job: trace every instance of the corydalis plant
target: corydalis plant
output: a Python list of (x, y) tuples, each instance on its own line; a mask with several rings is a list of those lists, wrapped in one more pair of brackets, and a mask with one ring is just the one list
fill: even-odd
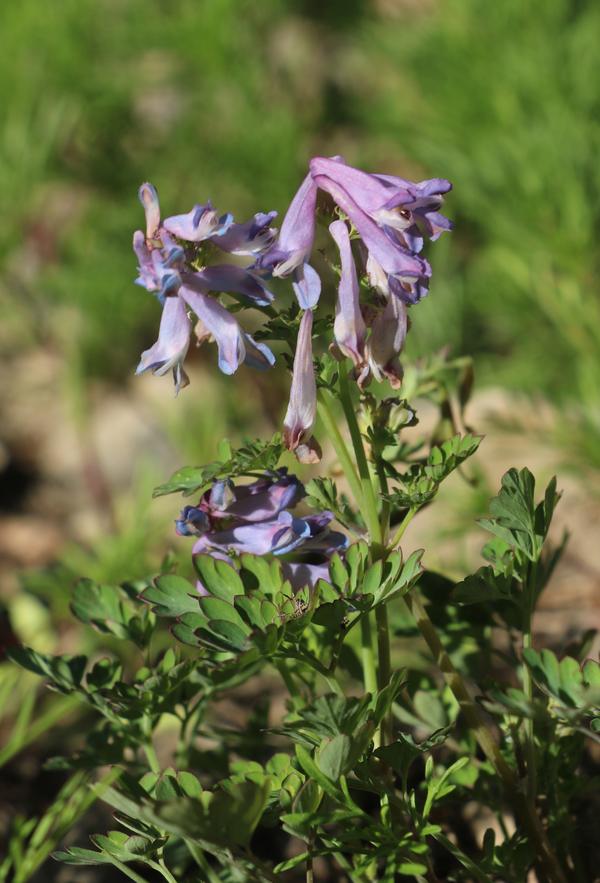
[[(173, 367), (177, 387), (184, 383), (182, 364), (195, 320), (198, 339), (215, 338), (222, 369), (231, 374), (243, 361), (272, 366), (266, 340), (287, 346), (292, 378), (282, 435), (247, 442), (236, 450), (223, 440), (212, 463), (179, 469), (155, 494), (183, 493), (189, 500), (176, 520), (176, 531), (190, 540), (196, 582), (178, 576), (172, 558), (145, 581), (113, 587), (84, 580), (74, 590), (72, 610), (81, 621), (128, 644), (139, 658), (128, 677), (119, 659), (54, 658), (24, 648), (11, 653), (15, 661), (47, 678), (56, 690), (78, 696), (99, 718), (78, 756), (59, 763), (84, 769), (112, 765), (101, 792), (124, 829), (93, 837), (94, 850), (71, 848), (57, 857), (74, 864), (111, 864), (135, 881), (145, 866), (171, 883), (336, 879), (359, 883), (426, 880), (566, 883), (596, 872), (586, 831), (584, 748), (600, 731), (600, 665), (588, 659), (585, 637), (561, 660), (549, 649), (533, 649), (532, 613), (561, 553), (547, 542), (558, 493), (552, 479), (540, 500), (530, 471), (509, 469), (482, 525), (493, 536), (482, 551), (487, 564), (460, 580), (427, 570), (423, 550), (405, 552), (404, 532), (420, 511), (435, 503), (439, 487), (477, 451), (481, 438), (464, 429), (464, 410), (473, 380), (469, 360), (434, 355), (402, 371), (399, 360), (408, 328), (408, 313), (427, 292), (432, 273), (421, 249), (451, 226), (439, 210), (450, 185), (441, 178), (415, 183), (391, 175), (363, 173), (335, 157), (315, 158), (276, 235), (271, 212), (239, 225), (207, 204), (161, 222), (155, 190), (146, 185), (140, 190), (148, 225), (134, 239), (142, 285), (157, 294), (163, 310), (159, 340), (141, 364), (159, 374)], [(324, 214), (339, 279), (329, 299), (313, 264), (316, 217)], [(312, 464), (320, 456), (315, 431), (330, 451), (331, 471), (307, 481), (280, 464), (287, 449)], [(253, 341), (219, 297), (232, 290), (266, 318)], [(178, 739), (168, 758), (156, 757), (155, 732), (167, 719)], [(424, 399), (438, 409), (439, 419), (428, 434), (421, 428), (413, 402)], [(269, 289), (272, 278), (288, 279), (298, 305), (277, 302)], [(501, 631), (505, 674), (498, 675), (494, 638)], [(249, 257), (248, 267), (220, 262), (226, 253)], [(236, 725), (223, 718), (223, 698), (236, 707)], [(499, 820), (482, 835), (472, 818)]]

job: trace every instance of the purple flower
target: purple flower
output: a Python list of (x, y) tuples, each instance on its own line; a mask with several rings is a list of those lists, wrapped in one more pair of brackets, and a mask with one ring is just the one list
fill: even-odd
[(259, 255), (268, 249), (273, 243), (277, 234), (276, 230), (270, 227), (270, 223), (277, 215), (276, 210), (268, 213), (256, 213), (252, 219), (243, 224), (234, 223), (215, 240), (215, 244), (221, 249), (229, 253), (237, 255)]
[(368, 259), (374, 272), (372, 278), (376, 279), (377, 285), (386, 296), (393, 292), (409, 303), (416, 303), (426, 293), (431, 272), (428, 262), (411, 252), (372, 219), (370, 215), (363, 211), (342, 186), (336, 181), (324, 175), (317, 175), (314, 182), (331, 195), (338, 206), (342, 209), (356, 229), (368, 251)]
[(390, 235), (395, 231), (397, 243), (412, 252), (421, 251), (424, 236), (435, 241), (444, 231), (452, 229), (452, 223), (439, 212), (443, 204), (444, 194), (450, 191), (452, 186), (448, 180), (436, 178), (416, 183), (394, 176), (367, 173), (347, 165), (340, 157), (330, 158), (316, 157), (311, 162), (311, 171), (314, 177), (322, 175), (341, 185), (354, 202)]
[(295, 475), (288, 475), (286, 468), (282, 468), (269, 474), (248, 485), (236, 485), (230, 480), (217, 481), (202, 497), (197, 507), (186, 507), (182, 514), (183, 521), (177, 521), (177, 532), (188, 536), (192, 531), (189, 527), (179, 530), (179, 525), (196, 524), (200, 519), (203, 530), (218, 524), (223, 520), (236, 519), (246, 522), (255, 522), (266, 521), (276, 517), (285, 509), (295, 506), (305, 494), (304, 488)]
[(191, 324), (186, 311), (184, 302), (178, 297), (168, 297), (165, 302), (160, 323), (158, 340), (151, 348), (143, 352), (135, 374), (139, 374), (149, 371), (156, 375), (161, 376), (172, 369), (177, 395), (181, 388), (189, 385), (189, 380), (183, 368), (183, 363), (190, 343)]
[(286, 447), (295, 453), (301, 463), (311, 463), (320, 461), (321, 453), (317, 443), (312, 437), (312, 430), (316, 419), (317, 393), (312, 351), (312, 331), (313, 315), (311, 310), (307, 310), (301, 319), (294, 359), (289, 402), (284, 421), (283, 437)]
[(329, 230), (339, 249), (341, 264), (341, 274), (339, 283), (334, 325), (334, 335), (337, 346), (343, 355), (351, 359), (356, 369), (359, 385), (365, 382), (369, 373), (365, 347), (367, 330), (360, 307), (359, 296), (359, 285), (347, 226), (344, 221), (338, 220), (329, 225)]
[(168, 232), (186, 241), (196, 243), (215, 237), (223, 236), (231, 226), (233, 222), (233, 216), (229, 214), (219, 216), (209, 201), (206, 205), (197, 205), (188, 213), (167, 218), (163, 225)]
[(302, 183), (290, 205), (283, 221), (277, 240), (256, 262), (257, 269), (271, 272), (275, 277), (283, 277), (293, 274), (293, 286), (298, 302), (302, 309), (313, 309), (318, 302), (321, 289), (320, 277), (308, 262), (314, 244), (317, 188), (309, 173)]
[(287, 469), (279, 469), (247, 485), (238, 485), (231, 481), (217, 481), (202, 497), (197, 506), (185, 506), (176, 524), (177, 534), (196, 537), (192, 555), (207, 554), (232, 563), (240, 554), (286, 556), (282, 564), (285, 577), (289, 578), (295, 588), (314, 584), (320, 578), (328, 578), (327, 562), (333, 553), (345, 549), (348, 544), (347, 536), (329, 529), (334, 516), (328, 511), (300, 518), (290, 511), (305, 495), (304, 487), (294, 475), (288, 475)]
[(393, 388), (399, 388), (401, 384), (403, 373), (398, 357), (403, 347), (408, 328), (408, 318), (406, 304), (392, 293), (384, 309), (377, 314), (372, 323), (370, 336), (367, 345), (368, 362), (372, 372), (377, 380), (387, 379)]
[(139, 196), (146, 214), (146, 235), (140, 230), (134, 234), (133, 245), (138, 261), (139, 274), (136, 282), (157, 295), (163, 307), (158, 340), (155, 345), (143, 353), (136, 374), (149, 370), (161, 375), (172, 368), (177, 392), (189, 382), (182, 366), (188, 349), (192, 328), (187, 309), (196, 314), (197, 322), (194, 330), (200, 343), (209, 338), (217, 343), (220, 370), (232, 375), (243, 362), (256, 369), (266, 369), (274, 364), (274, 356), (265, 344), (258, 343), (241, 328), (237, 320), (210, 292), (225, 292), (239, 296), (251, 305), (262, 306), (272, 303), (273, 297), (259, 277), (248, 269), (232, 265), (217, 265), (197, 269), (188, 265), (186, 251), (174, 237), (196, 244), (204, 240), (223, 237), (231, 230), (233, 235), (226, 247), (243, 249), (244, 240), (260, 240), (273, 214), (257, 216), (246, 225), (233, 225), (230, 215), (218, 217), (210, 204), (195, 207), (189, 214), (170, 217), (161, 225), (158, 196), (154, 187), (147, 183), (140, 187)]

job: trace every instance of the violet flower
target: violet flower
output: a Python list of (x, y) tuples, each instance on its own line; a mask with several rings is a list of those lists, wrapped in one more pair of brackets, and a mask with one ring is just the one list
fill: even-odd
[(385, 308), (377, 314), (372, 323), (370, 336), (366, 347), (369, 367), (377, 380), (387, 379), (393, 388), (400, 388), (402, 380), (403, 372), (398, 357), (403, 347), (408, 328), (408, 317), (406, 304), (399, 298), (391, 294)]
[(443, 206), (444, 195), (453, 188), (449, 181), (439, 178), (425, 180), (417, 183), (395, 176), (367, 173), (346, 164), (341, 157), (328, 158), (316, 157), (311, 162), (311, 172), (314, 177), (324, 175), (342, 186), (355, 203), (389, 234), (396, 230), (396, 238), (400, 245), (412, 252), (421, 251), (424, 236), (434, 241), (445, 231), (452, 229), (452, 223), (438, 211)]
[(321, 452), (317, 442), (312, 437), (312, 430), (316, 419), (317, 403), (317, 392), (312, 353), (312, 335), (313, 313), (308, 309), (303, 315), (299, 329), (294, 359), (289, 401), (284, 421), (283, 437), (286, 447), (295, 453), (298, 460), (303, 463), (320, 462)]
[(338, 290), (334, 324), (334, 336), (336, 344), (343, 355), (351, 359), (355, 367), (359, 384), (362, 386), (368, 377), (369, 371), (365, 347), (367, 330), (360, 307), (359, 296), (359, 285), (347, 225), (343, 220), (333, 222), (328, 228), (339, 249), (341, 264), (341, 273)]
[(314, 244), (317, 188), (310, 173), (308, 174), (300, 186), (289, 207), (282, 224), (277, 241), (256, 262), (256, 269), (271, 272), (274, 277), (283, 277), (293, 274), (293, 287), (299, 304), (302, 309), (313, 309), (318, 302), (321, 289), (320, 277), (308, 262)]
[(265, 236), (264, 229), (275, 214), (257, 215), (247, 225), (234, 225), (230, 215), (218, 216), (210, 204), (197, 206), (187, 214), (167, 218), (161, 226), (158, 196), (154, 187), (147, 183), (140, 187), (139, 196), (146, 214), (146, 233), (135, 231), (133, 245), (139, 267), (137, 283), (157, 295), (163, 307), (158, 339), (154, 346), (143, 353), (136, 374), (149, 371), (159, 375), (173, 369), (176, 393), (189, 382), (182, 366), (189, 347), (192, 325), (188, 316), (188, 309), (195, 313), (197, 321), (194, 328), (199, 344), (209, 338), (217, 343), (220, 369), (227, 374), (233, 374), (242, 362), (260, 370), (268, 368), (274, 363), (274, 356), (265, 344), (258, 343), (241, 328), (237, 320), (210, 292), (227, 292), (252, 305), (263, 306), (272, 302), (273, 298), (258, 275), (243, 267), (226, 264), (205, 267), (199, 270), (188, 264), (187, 246), (183, 246), (174, 237), (191, 244), (188, 248), (195, 249), (201, 241), (215, 242), (231, 233), (225, 249), (238, 253), (244, 249), (244, 242), (255, 241), (255, 248), (266, 247), (272, 238), (271, 232)]
[(237, 255), (260, 255), (272, 245), (278, 232), (269, 225), (277, 215), (276, 210), (268, 213), (256, 213), (252, 219), (242, 224), (234, 223), (215, 240), (215, 244), (221, 249), (229, 253)]
[(431, 274), (429, 264), (417, 255), (412, 253), (380, 227), (368, 214), (364, 212), (343, 187), (333, 179), (323, 175), (317, 175), (314, 180), (320, 187), (331, 195), (335, 202), (347, 216), (356, 229), (368, 251), (368, 258), (376, 285), (387, 296), (391, 293), (398, 295), (410, 303), (416, 303), (428, 291), (428, 280)]
[[(290, 510), (305, 496), (304, 487), (296, 477), (283, 468), (269, 473), (249, 485), (238, 485), (230, 481), (217, 481), (202, 497), (197, 506), (185, 506), (176, 524), (177, 534), (196, 537), (192, 555), (207, 554), (232, 563), (240, 554), (287, 556), (282, 563), (284, 574), (296, 589), (306, 585), (313, 586), (319, 578), (328, 578), (327, 562), (333, 553), (345, 549), (348, 544), (346, 535), (328, 528), (334, 516), (328, 511), (304, 517), (295, 516)], [(199, 591), (205, 593), (203, 586), (199, 585)]]

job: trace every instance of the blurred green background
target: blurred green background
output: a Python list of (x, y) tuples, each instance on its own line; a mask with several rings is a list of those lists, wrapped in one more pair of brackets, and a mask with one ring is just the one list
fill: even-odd
[(413, 352), (450, 344), (456, 352), (475, 353), (483, 382), (503, 383), (580, 405), (598, 426), (600, 312), (597, 235), (600, 217), (600, 6), (593, 0), (445, 0), (349, 0), (321, 3), (314, 0), (76, 0), (50, 4), (27, 0), (2, 6), (0, 186), (4, 208), (0, 222), (0, 245), (3, 257), (1, 342), (5, 360), (26, 347), (49, 343), (61, 349), (86, 379), (99, 377), (123, 384), (156, 323), (156, 302), (132, 285), (131, 231), (141, 223), (135, 188), (143, 179), (155, 182), (169, 214), (210, 196), (216, 205), (241, 217), (256, 209), (284, 209), (313, 153), (338, 151), (362, 167), (415, 176), (448, 176), (455, 184), (447, 205), (457, 231), (429, 250), (436, 274), (431, 298), (414, 313)]
[[(90, 651), (67, 611), (70, 587), (77, 574), (107, 581), (140, 577), (173, 545), (170, 528), (179, 500), (150, 501), (151, 488), (184, 462), (210, 460), (222, 435), (278, 428), (285, 405), (283, 386), (273, 376), (242, 372), (233, 380), (218, 375), (213, 349), (191, 354), (193, 384), (174, 402), (169, 378), (133, 378), (140, 352), (154, 341), (160, 312), (155, 298), (133, 284), (132, 232), (143, 220), (135, 191), (144, 179), (157, 185), (166, 215), (181, 212), (207, 199), (242, 220), (256, 210), (278, 209), (281, 218), (313, 155), (340, 153), (354, 165), (411, 178), (446, 177), (455, 183), (446, 208), (457, 229), (427, 249), (435, 273), (430, 296), (413, 311), (408, 355), (415, 358), (447, 346), (453, 355), (474, 355), (478, 390), (501, 389), (502, 418), (517, 430), (535, 415), (528, 454), (550, 435), (563, 465), (576, 468), (591, 490), (600, 466), (600, 248), (600, 3), (592, 0), (182, 0), (25, 0), (0, 5), (0, 352), (0, 596), (11, 618), (0, 621), (0, 645), (16, 635), (41, 650)], [(9, 739), (0, 766), (19, 758), (46, 712), (34, 709), (30, 683), (1, 665), (0, 736)], [(65, 734), (46, 736), (32, 769), (10, 768), (5, 792), (12, 810), (35, 807), (41, 763)], [(474, 503), (457, 502), (446, 529), (456, 559), (473, 557), (458, 535), (485, 507), (489, 489), (484, 484)], [(502, 442), (486, 456), (505, 466)], [(436, 526), (433, 535), (441, 546), (445, 533)], [(182, 561), (188, 561), (189, 545), (181, 543)]]

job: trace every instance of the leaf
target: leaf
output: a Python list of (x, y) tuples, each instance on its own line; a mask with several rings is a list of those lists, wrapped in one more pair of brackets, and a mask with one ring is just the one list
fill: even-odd
[(303, 771), (317, 784), (321, 787), (324, 792), (337, 801), (341, 803), (345, 803), (345, 798), (343, 793), (319, 767), (315, 762), (307, 750), (301, 745), (297, 744), (295, 747), (297, 759)]
[(452, 600), (460, 604), (486, 603), (497, 600), (514, 600), (512, 589), (512, 571), (507, 574), (495, 572), (491, 566), (486, 566), (478, 569), (475, 574), (470, 575), (457, 584), (452, 594)]
[(209, 595), (231, 604), (236, 596), (244, 594), (244, 586), (237, 571), (231, 564), (217, 559), (207, 554), (202, 554), (194, 557), (194, 565), (202, 583)]
[(247, 645), (247, 632), (234, 623), (227, 620), (219, 619), (209, 621), (208, 626), (212, 633), (223, 639), (223, 645), (225, 648), (239, 651), (243, 650)]
[(332, 781), (337, 782), (342, 774), (347, 772), (354, 760), (353, 744), (350, 736), (343, 734), (339, 734), (323, 744), (317, 753), (316, 758), (316, 762), (320, 770)]
[(200, 613), (199, 598), (197, 590), (189, 581), (177, 575), (169, 574), (157, 578), (154, 583), (143, 591), (141, 595), (142, 599), (151, 605), (157, 616), (175, 618), (181, 617), (184, 613)]
[(66, 655), (60, 656), (52, 656), (39, 653), (27, 647), (12, 647), (7, 650), (8, 657), (14, 662), (24, 668), (50, 680), (60, 692), (69, 693), (79, 689), (87, 662), (87, 657)]
[(469, 457), (475, 453), (483, 437), (468, 434), (464, 436), (457, 435), (445, 441), (440, 445), (432, 447), (425, 461), (412, 464), (406, 473), (397, 475), (397, 479), (401, 482), (403, 488), (397, 488), (385, 497), (396, 509), (419, 508), (432, 500), (436, 494), (441, 483)]
[(229, 445), (223, 446), (219, 453), (222, 457), (227, 455), (227, 459), (216, 460), (202, 467), (193, 467), (187, 466), (175, 472), (167, 482), (157, 487), (153, 493), (154, 497), (181, 491), (185, 497), (202, 490), (211, 483), (222, 478), (231, 478), (260, 471), (272, 470), (276, 468), (284, 449), (281, 435), (277, 433), (268, 441), (257, 440), (247, 442), (239, 448), (232, 451)]
[(246, 625), (233, 605), (217, 597), (208, 596), (200, 598), (200, 606), (203, 612), (208, 619), (221, 619), (226, 620), (239, 626), (245, 634), (248, 630)]
[(535, 478), (528, 469), (517, 470), (513, 468), (506, 472), (502, 479), (500, 492), (490, 503), (490, 511), (492, 518), (479, 521), (482, 526), (509, 544), (512, 548), (521, 552), (531, 562), (539, 558), (544, 540), (547, 534), (555, 507), (560, 497), (556, 492), (556, 478), (552, 479), (546, 489), (543, 501), (536, 506), (534, 497), (535, 491)]
[(362, 520), (358, 514), (353, 511), (344, 495), (339, 495), (336, 483), (329, 478), (318, 477), (311, 480), (306, 486), (307, 497), (306, 502), (312, 509), (332, 511), (339, 523), (346, 527), (360, 525)]

